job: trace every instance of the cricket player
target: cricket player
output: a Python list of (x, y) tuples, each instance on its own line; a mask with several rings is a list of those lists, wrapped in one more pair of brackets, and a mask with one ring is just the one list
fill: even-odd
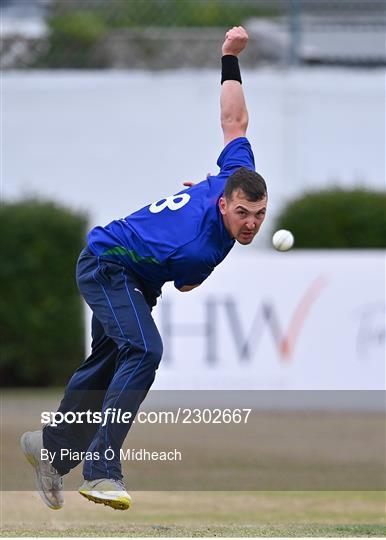
[[(78, 491), (88, 499), (118, 509), (128, 509), (132, 500), (123, 485), (119, 453), (131, 424), (112, 422), (109, 411), (120, 410), (132, 413), (133, 419), (152, 384), (162, 355), (162, 341), (151, 314), (164, 282), (171, 281), (182, 292), (188, 292), (199, 286), (225, 258), (237, 241), (243, 245), (250, 245), (266, 217), (267, 191), (264, 179), (255, 171), (254, 156), (246, 135), (248, 116), (237, 57), (247, 45), (248, 35), (243, 27), (234, 27), (227, 32), (222, 48), (221, 124), (224, 136), (224, 147), (218, 159), (219, 173), (172, 196), (164, 198), (104, 227), (96, 227), (89, 233), (87, 246), (80, 255), (77, 267), (77, 283), (83, 297), (92, 310), (92, 353), (70, 378), (58, 412), (101, 411), (107, 421), (100, 423), (64, 423), (45, 426), (42, 431), (26, 432), (21, 439), (22, 449), (35, 471), (36, 482), (42, 499), (52, 510), (63, 507), (62, 477), (80, 462), (85, 451), (92, 459), (84, 459), (83, 470), (84, 482)], [(110, 459), (104, 458), (108, 450)]]

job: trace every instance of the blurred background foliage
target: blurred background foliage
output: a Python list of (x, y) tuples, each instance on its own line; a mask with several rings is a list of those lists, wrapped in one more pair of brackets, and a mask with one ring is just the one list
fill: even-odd
[[(385, 66), (384, 35), (386, 25), (384, 0), (341, 0), (335, 3), (328, 0), (30, 0), (26, 8), (35, 8), (34, 20), (41, 20), (33, 32), (27, 19), (24, 32), (15, 29), (12, 7), (19, 8), (19, 17), (29, 9), (20, 7), (25, 0), (2, 0), (8, 9), (3, 9), (3, 39), (0, 57), (4, 69), (27, 68), (94, 68), (131, 69), (175, 69), (183, 67), (217, 67), (218, 42), (222, 40), (225, 29), (237, 25), (246, 26), (250, 36), (250, 44), (243, 58), (243, 64), (252, 67), (262, 64), (291, 65), (299, 64), (322, 65)], [(214, 47), (216, 54), (210, 55)]]
[(324, 249), (352, 249), (356, 248), (363, 249), (386, 248), (386, 193), (360, 189), (345, 190), (336, 188), (307, 193), (289, 203), (282, 211), (276, 222), (275, 229), (288, 229), (295, 235), (295, 248)]
[(2, 258), (0, 269), (0, 327), (1, 339), (0, 378), (2, 386), (45, 386), (63, 384), (84, 357), (83, 307), (75, 280), (75, 265), (80, 252), (85, 243), (87, 223), (86, 216), (53, 203), (33, 200), (12, 203), (2, 203), (0, 210), (0, 226), (1, 230), (0, 247)]
[[(50, 26), (54, 32), (61, 28), (76, 31), (77, 20), (80, 28), (85, 29), (97, 21), (100, 29), (108, 30), (109, 28), (168, 27), (230, 27), (240, 25), (248, 17), (270, 17), (282, 13), (283, 9), (275, 2), (220, 0), (161, 0), (148, 0), (140, 2), (131, 0), (125, 0), (102, 2), (95, 0), (56, 0), (52, 8)], [(73, 18), (74, 14), (78, 15), (79, 19)]]
[(49, 30), (47, 47), (36, 61), (35, 67), (106, 67), (109, 63), (100, 52), (101, 41), (120, 29), (177, 28), (198, 28), (219, 27), (224, 28), (242, 24), (248, 17), (269, 17), (280, 14), (281, 10), (272, 5), (242, 0), (237, 2), (226, 0), (160, 0), (148, 0), (141, 2), (129, 0), (102, 2), (95, 0), (56, 0), (51, 7), (50, 14), (47, 20)]

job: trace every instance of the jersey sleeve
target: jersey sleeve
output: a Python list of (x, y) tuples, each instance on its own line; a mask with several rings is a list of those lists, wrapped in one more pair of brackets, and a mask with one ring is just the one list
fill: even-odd
[(174, 286), (178, 289), (184, 286), (189, 285), (198, 285), (202, 283), (206, 279), (207, 279), (212, 272), (214, 268), (204, 263), (200, 263), (202, 264), (197, 265), (197, 263), (193, 269), (187, 269), (185, 265), (181, 265), (180, 269), (177, 264), (175, 266), (175, 275)]
[(255, 164), (253, 152), (250, 144), (247, 138), (243, 137), (240, 137), (233, 140), (225, 146), (218, 159), (217, 164), (220, 168), (221, 172), (225, 172), (229, 174), (233, 173), (236, 170), (241, 167), (245, 167), (251, 170), (255, 171)]

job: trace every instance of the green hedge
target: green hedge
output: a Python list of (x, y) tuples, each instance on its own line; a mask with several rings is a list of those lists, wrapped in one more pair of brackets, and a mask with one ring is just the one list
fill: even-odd
[(192, 27), (219, 27), (226, 28), (243, 24), (248, 17), (267, 17), (280, 15), (282, 11), (268, 2), (264, 5), (259, 5), (249, 0), (123, 0), (116, 1), (79, 0), (56, 0), (50, 7), (48, 22), (49, 32), (47, 48), (41, 53), (34, 67), (87, 68), (105, 68), (104, 59), (95, 56), (95, 47), (100, 39), (115, 29), (157, 27), (177, 27), (181, 28)]
[(386, 248), (386, 193), (371, 191), (363, 189), (345, 190), (335, 188), (306, 194), (288, 204), (281, 213), (275, 224), (275, 230), (284, 228), (292, 231), (295, 237), (295, 248)]
[(63, 384), (76, 366), (81, 363), (84, 353), (83, 310), (75, 279), (75, 267), (77, 258), (85, 242), (86, 220), (84, 215), (78, 214), (52, 203), (29, 200), (20, 202), (3, 204), (0, 209), (0, 250), (1, 254), (0, 277), (0, 319), (1, 339), (0, 378), (2, 386), (43, 386)]
[[(121, 0), (117, 1), (83, 0), (56, 0), (51, 7), (51, 13), (58, 21), (60, 17), (63, 21), (74, 14), (79, 13), (89, 17), (90, 23), (97, 17), (104, 24), (105, 28), (178, 27), (229, 27), (241, 25), (248, 17), (268, 17), (283, 14), (283, 7), (279, 8), (268, 1), (263, 4), (248, 0)], [(52, 24), (53, 18), (48, 21)]]
[(62, 14), (54, 15), (49, 18), (48, 22), (50, 29), (48, 48), (39, 58), (36, 63), (36, 67), (86, 68), (101, 68), (105, 67), (93, 54), (96, 43), (108, 30), (103, 17), (96, 12), (84, 10), (75, 10)]

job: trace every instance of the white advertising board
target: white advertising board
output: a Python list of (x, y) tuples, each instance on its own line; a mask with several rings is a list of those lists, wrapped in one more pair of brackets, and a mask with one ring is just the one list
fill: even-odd
[(165, 285), (163, 295), (153, 313), (164, 342), (164, 356), (158, 371), (154, 389), (287, 390), (381, 390), (385, 388), (385, 253), (380, 251), (310, 251), (285, 253), (259, 252), (251, 250), (245, 254), (239, 251), (231, 254), (200, 287), (190, 293), (180, 293), (170, 284)]

